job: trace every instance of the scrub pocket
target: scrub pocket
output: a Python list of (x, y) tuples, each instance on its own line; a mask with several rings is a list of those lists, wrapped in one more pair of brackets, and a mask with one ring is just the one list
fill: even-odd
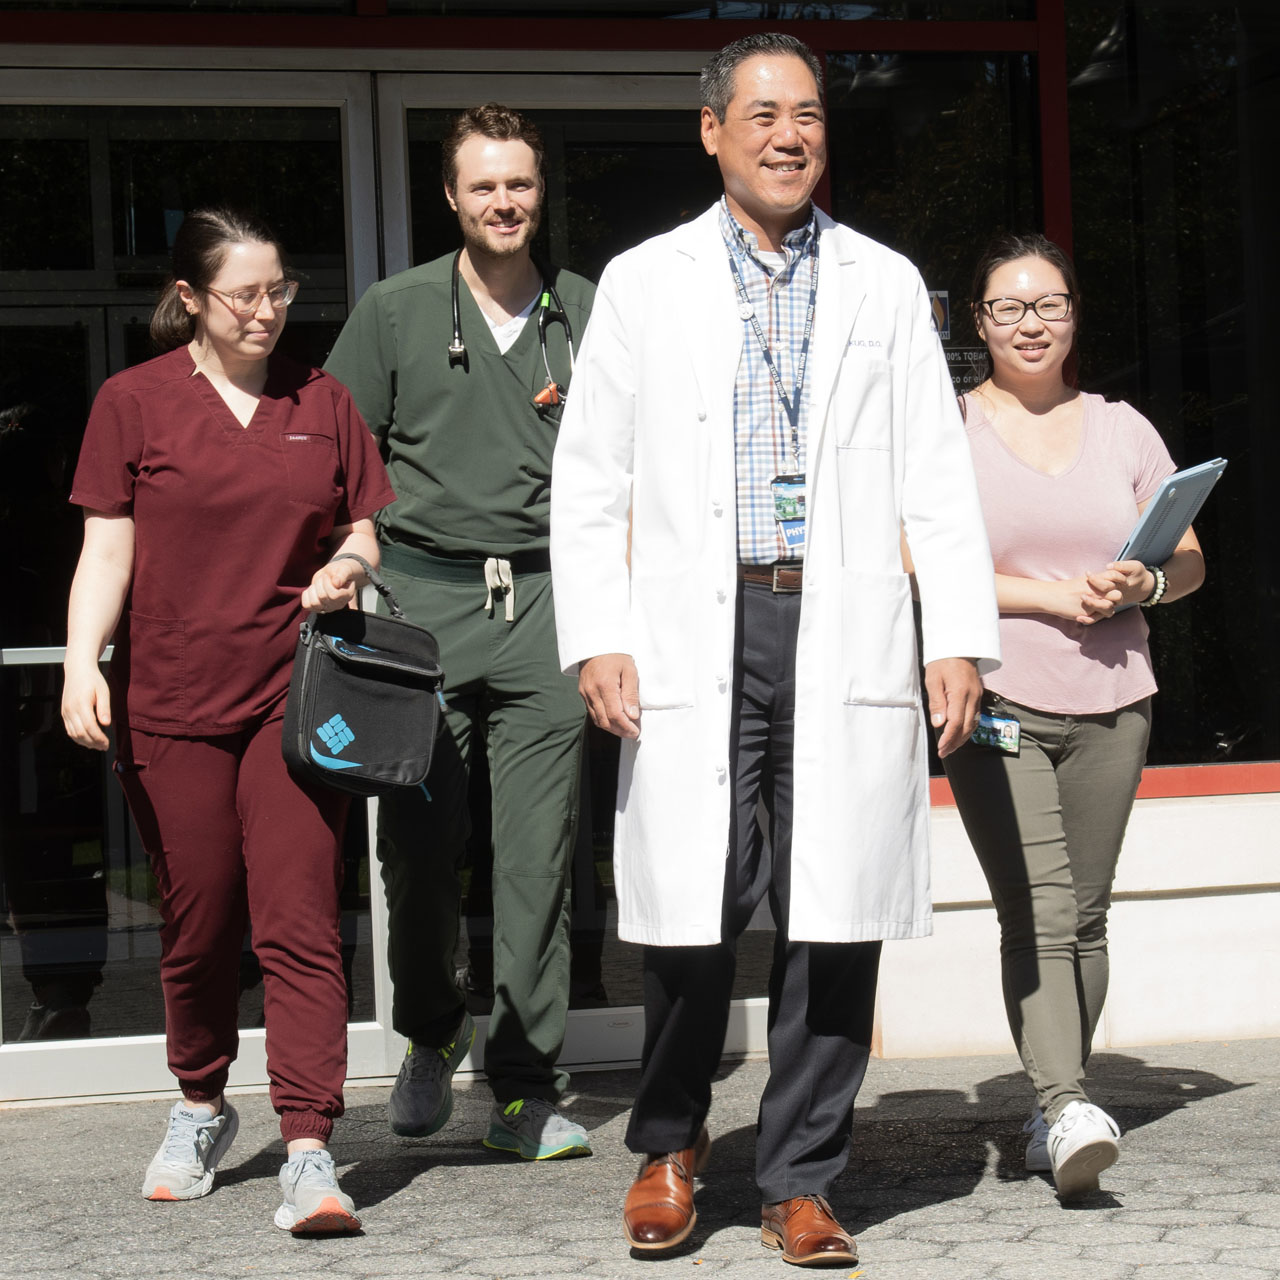
[(129, 611), (127, 698), (129, 716), (160, 723), (185, 723), (187, 716), (185, 645), (185, 620), (159, 618)]
[(337, 450), (335, 438), (321, 433), (281, 432), (280, 440), (288, 476), (290, 501), (327, 511), (335, 509), (342, 495), (338, 480)]

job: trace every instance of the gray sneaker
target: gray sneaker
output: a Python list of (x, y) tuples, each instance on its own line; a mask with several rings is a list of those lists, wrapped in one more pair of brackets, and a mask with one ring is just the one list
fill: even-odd
[(470, 1051), (476, 1034), (475, 1022), (466, 1011), (453, 1041), (439, 1048), (410, 1044), (389, 1097), (387, 1107), (389, 1124), (393, 1133), (406, 1137), (424, 1137), (438, 1132), (449, 1120), (453, 1107), (452, 1078), (459, 1065)]
[(531, 1098), (516, 1100), (504, 1106), (496, 1101), (493, 1106), (489, 1131), (483, 1142), (487, 1148), (517, 1154), (527, 1160), (536, 1160), (591, 1155), (591, 1150), (585, 1128), (561, 1115), (551, 1103), (541, 1099)]
[(166, 1138), (147, 1168), (142, 1191), (143, 1198), (158, 1201), (176, 1201), (202, 1197), (212, 1190), (215, 1168), (235, 1137), (238, 1127), (238, 1116), (233, 1106), (224, 1099), (221, 1113), (211, 1118), (191, 1110), (182, 1102), (176, 1103), (171, 1110)]
[(333, 1158), (326, 1149), (298, 1151), (280, 1169), (279, 1180), (283, 1195), (283, 1203), (275, 1213), (274, 1222), (277, 1227), (298, 1234), (331, 1234), (360, 1230), (361, 1223), (354, 1210), (354, 1202), (339, 1188)]
[(1023, 1127), (1023, 1133), (1028, 1135), (1028, 1143), (1025, 1154), (1025, 1167), (1028, 1171), (1039, 1172), (1048, 1172), (1052, 1170), (1048, 1149), (1049, 1126), (1045, 1120), (1041, 1109), (1037, 1107)]

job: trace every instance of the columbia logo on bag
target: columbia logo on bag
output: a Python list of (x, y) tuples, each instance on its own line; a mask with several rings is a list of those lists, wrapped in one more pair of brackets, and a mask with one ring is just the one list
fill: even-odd
[(361, 767), (361, 762), (339, 760), (334, 757), (340, 754), (356, 739), (354, 734), (341, 715), (335, 715), (316, 729), (316, 735), (334, 755), (326, 756), (318, 751), (314, 743), (309, 746), (312, 759), (324, 768), (336, 770)]
[(392, 592), (368, 563), (350, 553), (340, 553), (359, 561), (375, 590), (385, 600), (390, 616), (366, 613), (361, 608), (309, 613), (300, 626), (282, 731), (282, 751), (289, 768), (300, 779), (360, 797), (422, 786), (429, 770), (442, 710), (439, 646), (428, 630), (406, 619)]

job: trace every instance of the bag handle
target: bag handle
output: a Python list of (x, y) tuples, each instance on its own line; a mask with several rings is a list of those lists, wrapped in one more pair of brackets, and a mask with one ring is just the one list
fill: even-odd
[[(331, 558), (330, 563), (343, 559), (353, 559), (362, 567), (375, 590), (387, 603), (391, 616), (403, 620), (405, 615), (392, 591), (386, 584), (379, 574), (364, 557), (352, 552), (342, 552)], [(358, 591), (356, 601), (358, 610), (360, 607)]]

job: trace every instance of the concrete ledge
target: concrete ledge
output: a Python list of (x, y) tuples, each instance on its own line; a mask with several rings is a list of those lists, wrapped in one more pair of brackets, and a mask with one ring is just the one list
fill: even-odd
[[(1280, 929), (1280, 866), (1274, 852), (1280, 817), (1280, 794), (1139, 800), (1131, 819), (1119, 866), (1110, 921), (1112, 990), (1094, 1048), (1128, 1046), (1206, 1038), (1280, 1036)], [(1010, 1051), (1011, 1043), (1000, 990), (998, 926), (981, 871), (955, 809), (939, 807), (933, 814), (935, 927), (933, 938), (885, 945), (878, 1004), (877, 1051), (885, 1057), (967, 1055)]]

